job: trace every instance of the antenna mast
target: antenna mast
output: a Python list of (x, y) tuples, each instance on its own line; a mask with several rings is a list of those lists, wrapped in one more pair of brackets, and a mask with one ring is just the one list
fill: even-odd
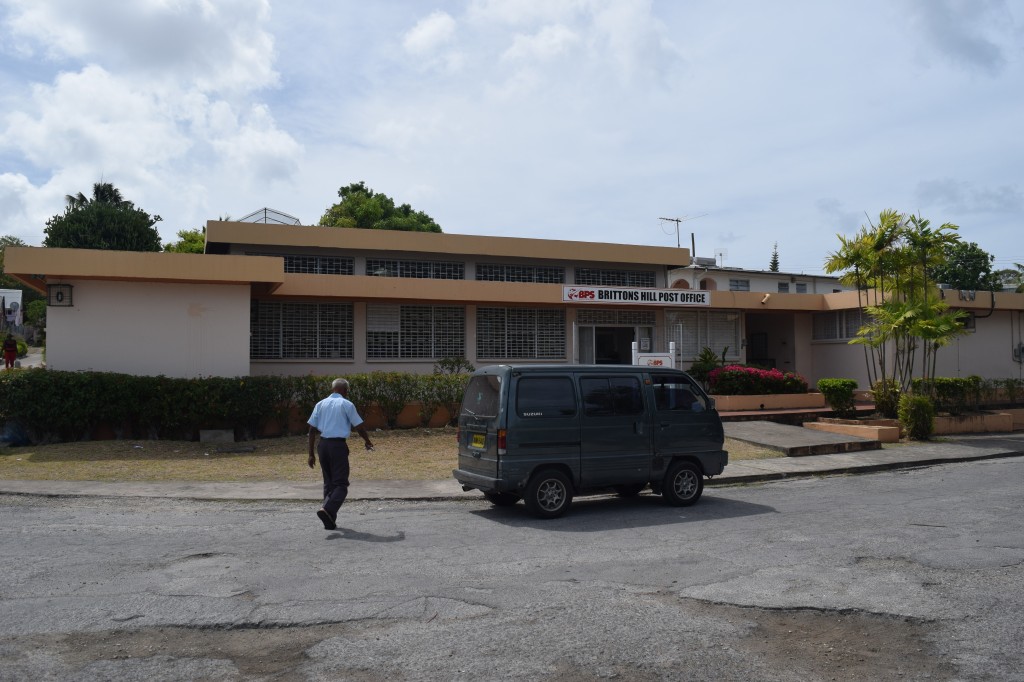
[[(659, 217), (659, 220), (675, 223), (675, 231), (677, 239), (677, 248), (680, 248), (680, 223), (706, 216), (707, 213), (696, 216), (684, 216), (675, 218)], [(690, 255), (693, 257), (694, 253)]]

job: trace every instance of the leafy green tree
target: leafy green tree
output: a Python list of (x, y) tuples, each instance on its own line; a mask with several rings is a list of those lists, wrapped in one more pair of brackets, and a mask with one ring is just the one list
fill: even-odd
[(45, 319), (46, 313), (47, 305), (45, 300), (39, 299), (27, 303), (25, 307), (24, 319), (29, 324), (37, 327), (41, 325)]
[(943, 263), (931, 269), (929, 274), (933, 282), (949, 284), (953, 289), (964, 290), (1001, 290), (1002, 286), (998, 277), (992, 270), (993, 256), (981, 248), (974, 242), (955, 241), (944, 245)]
[(200, 254), (205, 252), (205, 227), (188, 230), (181, 230), (177, 232), (178, 242), (170, 242), (164, 245), (163, 250), (167, 252), (184, 253), (198, 253)]
[(872, 385), (895, 381), (903, 391), (910, 387), (916, 354), (920, 349), (920, 372), (924, 379), (934, 374), (938, 350), (964, 332), (961, 320), (963, 313), (949, 310), (948, 304), (933, 293), (935, 272), (946, 264), (947, 255), (960, 241), (956, 234), (957, 226), (947, 223), (932, 229), (929, 222), (917, 216), (908, 216), (890, 209), (882, 212), (877, 223), (863, 228), (852, 240), (839, 235), (841, 249), (829, 255), (825, 264), (826, 273), (841, 272), (840, 280), (862, 292), (862, 309), (868, 319), (850, 343), (863, 345), (866, 349), (868, 375)]
[(998, 270), (993, 273), (1002, 288), (1011, 288), (1017, 293), (1024, 293), (1024, 265), (1018, 263), (1014, 263), (1015, 269), (1002, 269)]
[(4, 259), (5, 251), (8, 246), (21, 247), (28, 246), (23, 240), (17, 237), (9, 235), (0, 236), (0, 288), (19, 288), (19, 283), (15, 280), (5, 274), (4, 265)]
[(123, 198), (119, 190), (110, 183), (94, 183), (92, 197), (86, 197), (81, 193), (66, 196), (66, 206), (63, 213), (54, 216), (47, 221), (43, 246), (61, 248), (78, 248), (135, 251), (159, 251), (161, 247), (159, 234), (154, 224), (162, 219), (157, 215), (151, 215)]
[(769, 266), (769, 271), (774, 272), (779, 272), (780, 268), (779, 255), (778, 253), (777, 242), (773, 244), (773, 249)]
[(404, 231), (430, 232), (441, 233), (441, 227), (428, 215), (420, 211), (416, 211), (408, 204), (396, 206), (394, 200), (382, 193), (374, 192), (362, 181), (340, 188), (338, 192), (341, 201), (329, 207), (319, 221), (320, 226)]

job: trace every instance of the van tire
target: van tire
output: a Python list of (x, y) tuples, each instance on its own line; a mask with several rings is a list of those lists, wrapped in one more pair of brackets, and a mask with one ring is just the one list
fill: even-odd
[(514, 493), (500, 492), (484, 492), (485, 497), (492, 505), (500, 507), (506, 507), (513, 506), (519, 501), (520, 496)]
[(546, 469), (534, 474), (527, 485), (523, 497), (526, 508), (534, 517), (548, 519), (557, 518), (566, 512), (572, 501), (572, 490), (569, 478), (563, 473), (554, 469)]
[(690, 461), (678, 461), (671, 466), (666, 474), (662, 488), (662, 496), (671, 506), (689, 506), (698, 502), (703, 490), (703, 477), (698, 467)]

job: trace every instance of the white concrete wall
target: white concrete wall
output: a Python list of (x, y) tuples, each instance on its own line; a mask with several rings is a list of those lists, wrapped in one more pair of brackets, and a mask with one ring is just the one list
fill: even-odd
[(959, 337), (948, 346), (939, 350), (936, 366), (936, 376), (962, 377), (977, 375), (987, 379), (1022, 378), (1023, 365), (1012, 361), (1012, 343), (1022, 341), (1018, 321), (1020, 314), (1007, 311), (994, 312), (990, 317), (978, 317), (975, 321), (976, 330)]
[(172, 377), (244, 376), (249, 374), (250, 285), (210, 285), (76, 280), (64, 282), (74, 285), (72, 307), (49, 307), (47, 311), (47, 366), (52, 369), (78, 371), (89, 370), (118, 372), (139, 375), (164, 375)]

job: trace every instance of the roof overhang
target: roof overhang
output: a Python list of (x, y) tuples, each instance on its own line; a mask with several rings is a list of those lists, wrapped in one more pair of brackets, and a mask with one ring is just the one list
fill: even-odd
[(54, 280), (83, 279), (200, 284), (246, 284), (264, 292), (272, 292), (284, 282), (283, 259), (278, 257), (242, 256), (119, 251), (30, 247), (8, 247), (5, 251), (4, 263), (5, 273), (42, 293), (46, 292), (46, 285)]

